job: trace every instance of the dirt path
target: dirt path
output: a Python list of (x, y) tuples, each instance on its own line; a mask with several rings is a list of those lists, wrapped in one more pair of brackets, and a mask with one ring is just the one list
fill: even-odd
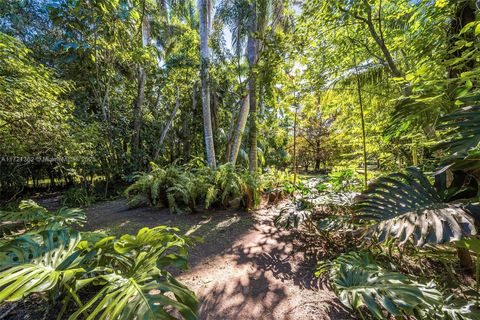
[(105, 229), (118, 234), (129, 232), (133, 233), (142, 226), (170, 225), (179, 227), (189, 234), (204, 237), (205, 242), (196, 246), (192, 251), (189, 270), (178, 275), (178, 279), (195, 291), (200, 300), (199, 319), (211, 320), (234, 319), (286, 319), (298, 320), (315, 319), (352, 319), (329, 288), (314, 277), (315, 261), (310, 261), (295, 233), (277, 230), (272, 223), (274, 208), (262, 208), (253, 213), (247, 213), (238, 211), (220, 211), (190, 215), (171, 215), (165, 210), (146, 208), (127, 210), (122, 200), (95, 205), (87, 210), (89, 225), (85, 227), (89, 230)]

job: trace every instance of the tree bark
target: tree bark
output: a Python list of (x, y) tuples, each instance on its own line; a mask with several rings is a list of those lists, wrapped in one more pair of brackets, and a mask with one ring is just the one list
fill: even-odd
[(247, 122), (249, 110), (249, 95), (243, 98), (242, 106), (238, 117), (234, 133), (230, 156), (229, 157), (229, 162), (235, 164), (238, 156), (238, 154), (242, 141), (244, 130)]
[(256, 85), (255, 67), (257, 63), (258, 47), (257, 41), (255, 38), (257, 30), (257, 21), (256, 2), (252, 1), (250, 5), (250, 10), (249, 33), (247, 44), (248, 60), (250, 72), (250, 76), (248, 84), (250, 111), (250, 134), (249, 138), (250, 142), (249, 160), (249, 169), (250, 173), (255, 173), (257, 170), (257, 161), (258, 157), (257, 152), (257, 108)]
[(293, 137), (294, 141), (293, 142), (293, 173), (294, 177), (293, 180), (293, 184), (296, 185), (297, 175), (297, 127), (297, 123), (298, 113), (299, 107), (297, 102), (296, 93), (294, 93), (295, 114), (294, 117), (294, 130)]
[[(140, 164), (140, 137), (142, 122), (142, 110), (144, 102), (145, 96), (145, 85), (147, 80), (147, 76), (143, 66), (140, 63), (138, 66), (138, 79), (137, 96), (133, 112), (134, 122), (133, 128), (132, 149), (132, 158), (134, 166), (139, 168)], [(142, 45), (143, 48), (147, 47), (150, 43), (150, 27), (147, 14), (145, 14), (143, 18), (141, 27)]]
[(200, 29), (200, 70), (202, 93), (202, 105), (204, 129), (205, 147), (208, 166), (215, 168), (216, 166), (216, 162), (212, 127), (211, 114), (209, 86), (209, 60), (210, 62), (208, 42), (210, 20), (209, 13), (210, 13), (208, 0), (198, 0), (199, 19)]
[(163, 145), (168, 132), (172, 124), (180, 105), (179, 89), (177, 87), (177, 93), (175, 106), (161, 134), (155, 155), (155, 160), (159, 160), (158, 159), (162, 145)]

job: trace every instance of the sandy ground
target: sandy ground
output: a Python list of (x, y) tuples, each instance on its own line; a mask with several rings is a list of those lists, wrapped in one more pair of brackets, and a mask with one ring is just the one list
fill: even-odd
[(179, 227), (188, 234), (204, 237), (204, 242), (192, 249), (190, 260), (190, 269), (177, 275), (179, 280), (195, 291), (200, 300), (199, 319), (211, 320), (232, 319), (298, 320), (317, 319), (353, 319), (340, 303), (328, 285), (314, 277), (315, 263), (303, 249), (309, 246), (299, 243), (298, 233), (277, 230), (272, 222), (276, 207), (264, 207), (251, 213), (230, 210), (203, 212), (194, 214), (172, 215), (166, 210), (143, 208), (128, 210), (123, 200), (118, 200), (98, 204), (87, 209), (88, 221), (87, 230), (104, 230), (118, 234), (134, 233), (142, 226), (170, 225)]

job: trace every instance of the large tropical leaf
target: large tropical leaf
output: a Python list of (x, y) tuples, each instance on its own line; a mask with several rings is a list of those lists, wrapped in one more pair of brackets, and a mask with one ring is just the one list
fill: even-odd
[(357, 214), (356, 218), (366, 220), (374, 220), (379, 222), (367, 230), (367, 239), (378, 235), (379, 241), (384, 241), (390, 236), (403, 243), (412, 238), (417, 246), (421, 246), (427, 243), (441, 243), (458, 240), (477, 233), (474, 223), (474, 218), (464, 206), (444, 203), (440, 194), (435, 190), (421, 171), (415, 168), (409, 168), (403, 173), (394, 173), (381, 178), (369, 185), (368, 189), (357, 198), (355, 208)]
[(302, 208), (297, 204), (292, 203), (282, 207), (278, 215), (274, 219), (274, 224), (276, 228), (283, 228), (287, 230), (294, 228), (298, 228), (300, 224), (310, 219), (312, 212), (311, 210)]
[(434, 150), (444, 150), (448, 152), (449, 156), (445, 159), (445, 163), (449, 164), (449, 167), (453, 166), (454, 169), (476, 169), (480, 167), (480, 161), (477, 160), (480, 155), (480, 106), (469, 106), (463, 108), (456, 112), (445, 116), (440, 120), (440, 125), (436, 128), (447, 130), (446, 135), (447, 139), (435, 146)]
[(78, 232), (67, 229), (61, 230), (47, 230), (32, 234), (26, 234), (14, 240), (8, 244), (0, 247), (0, 268), (4, 270), (0, 274), (0, 303), (4, 301), (14, 301), (19, 300), (31, 293), (42, 292), (48, 291), (56, 286), (67, 285), (77, 273), (82, 273), (86, 271), (80, 266), (81, 258), (81, 251), (76, 249), (77, 245), (80, 241), (80, 236)]
[(381, 319), (388, 319), (383, 314), (382, 310), (386, 310), (389, 313), (395, 316), (401, 316), (406, 314), (413, 315), (426, 307), (430, 308), (435, 305), (440, 303), (442, 298), (441, 293), (432, 286), (421, 285), (412, 281), (404, 275), (396, 272), (374, 272), (359, 268), (349, 268), (342, 266), (339, 270), (334, 281), (334, 285), (339, 297), (344, 305), (357, 309), (365, 305), (375, 317)]
[(469, 303), (465, 306), (455, 305), (443, 297), (440, 291), (436, 289), (433, 283), (423, 284), (413, 280), (400, 273), (387, 270), (373, 258), (373, 256), (366, 251), (344, 253), (332, 261), (321, 263), (316, 275), (329, 271), (332, 286), (343, 304), (361, 313), (365, 306), (377, 319), (391, 319), (390, 315), (401, 318), (408, 315), (424, 319), (440, 318), (455, 319), (470, 319), (472, 314)]
[(94, 247), (112, 260), (106, 263), (104, 259), (99, 261), (99, 265), (94, 271), (95, 277), (78, 281), (77, 286), (81, 287), (89, 283), (95, 283), (103, 286), (95, 296), (75, 313), (71, 315), (70, 319), (76, 319), (83, 313), (89, 313), (88, 319), (175, 319), (171, 314), (172, 309), (176, 310), (186, 319), (196, 319), (195, 313), (198, 306), (198, 301), (193, 293), (177, 281), (167, 272), (161, 269), (165, 264), (183, 264), (185, 251), (185, 246), (189, 243), (189, 239), (175, 235), (172, 231), (177, 230), (166, 227), (158, 227), (153, 229), (145, 228), (141, 229), (136, 236), (124, 235), (118, 241), (102, 240)]
[(51, 228), (69, 226), (74, 224), (83, 225), (86, 221), (86, 216), (83, 210), (79, 209), (62, 208), (55, 212), (51, 212), (49, 211), (32, 200), (25, 200), (20, 202), (18, 209), (18, 211), (0, 211), (0, 221), (4, 221), (20, 223), (27, 225), (43, 226), (46, 228)]

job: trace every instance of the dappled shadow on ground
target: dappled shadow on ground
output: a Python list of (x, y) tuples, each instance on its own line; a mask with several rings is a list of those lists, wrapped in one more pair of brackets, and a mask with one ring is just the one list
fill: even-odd
[(252, 227), (240, 237), (232, 240), (231, 247), (223, 254), (218, 256), (196, 261), (191, 270), (180, 277), (190, 288), (194, 288), (201, 302), (199, 313), (199, 319), (339, 319), (352, 319), (323, 280), (322, 281), (314, 276), (316, 260), (305, 251), (309, 246), (299, 245), (300, 233), (279, 231), (271, 223), (271, 213), (265, 214), (257, 213), (252, 218), (254, 222)]
[[(253, 222), (250, 218), (250, 214), (239, 210), (205, 210), (190, 214), (171, 214), (168, 209), (163, 209), (147, 207), (129, 209), (126, 204), (125, 199), (95, 204), (86, 210), (88, 218), (88, 223), (83, 229), (87, 231), (103, 231), (114, 234), (119, 235), (127, 233), (134, 234), (140, 229), (144, 227), (152, 227), (163, 225), (179, 228), (181, 233), (185, 233), (189, 235), (203, 237), (206, 242), (193, 250), (191, 259), (192, 263), (200, 259), (221, 253), (230, 246), (231, 240), (237, 238), (247, 231), (252, 226)], [(197, 256), (197, 249), (201, 250)]]
[(185, 272), (174, 272), (180, 281), (196, 292), (200, 300), (199, 319), (219, 320), (224, 319), (351, 319), (327, 284), (314, 276), (316, 262), (319, 256), (324, 256), (330, 246), (315, 238), (305, 237), (305, 233), (280, 231), (273, 227), (272, 220), (275, 208), (265, 208), (254, 213), (248, 213), (237, 210), (213, 210), (192, 214), (174, 215), (164, 209), (144, 208), (128, 210), (123, 200), (96, 204), (87, 210), (89, 224), (84, 228), (89, 231), (102, 230), (115, 234), (134, 233), (143, 226), (152, 227), (159, 225), (177, 226), (187, 234), (204, 237), (204, 242), (192, 249), (189, 261), (191, 268)]

